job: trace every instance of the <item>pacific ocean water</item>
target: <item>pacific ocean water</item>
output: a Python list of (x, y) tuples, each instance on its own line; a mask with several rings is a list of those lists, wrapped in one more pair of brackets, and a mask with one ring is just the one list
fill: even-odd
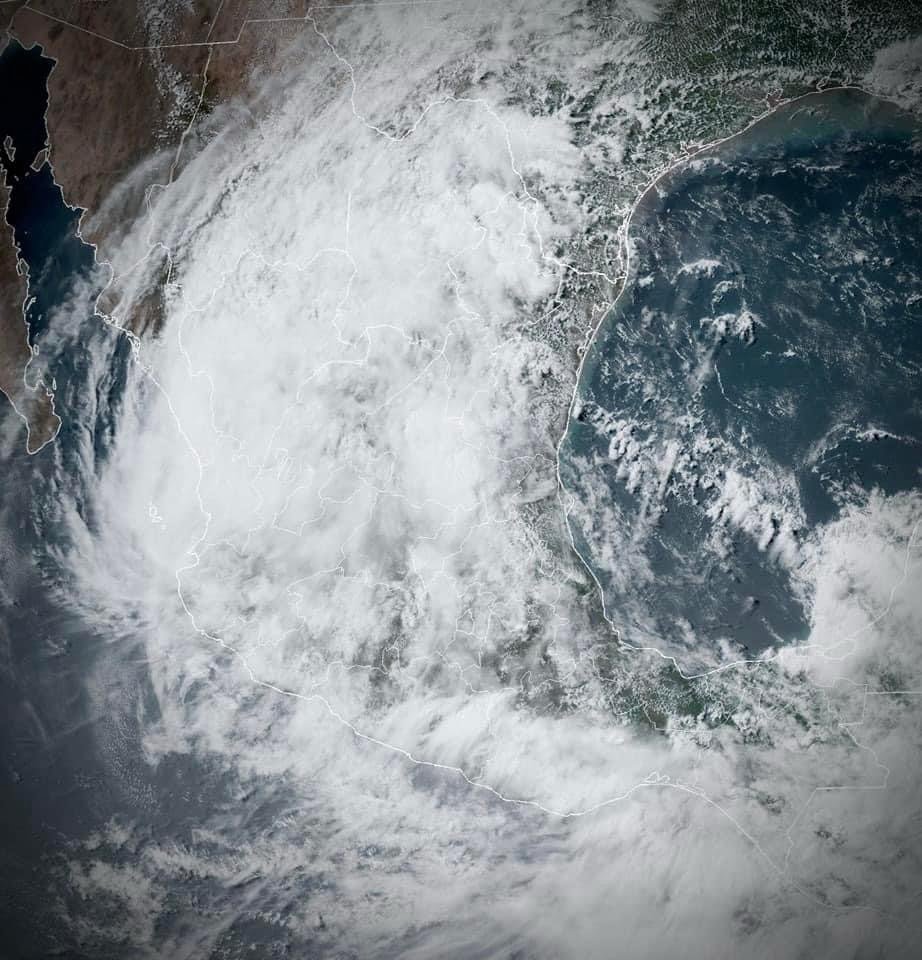
[(116, 641), (121, 653), (139, 648), (140, 636), (112, 638), (92, 627), (65, 602), (68, 586), (54, 557), (66, 547), (64, 529), (56, 513), (57, 492), (67, 486), (82, 509), (98, 465), (110, 449), (130, 357), (129, 341), (95, 315), (94, 302), (103, 282), (91, 247), (78, 236), (81, 210), (68, 205), (43, 150), (49, 145), (44, 116), (48, 105), (47, 81), (54, 64), (38, 46), (26, 48), (11, 39), (0, 54), (0, 88), (17, 94), (0, 98), (0, 139), (4, 177), (10, 192), (6, 214), (28, 281), (23, 333), (36, 355), (26, 376), (33, 381), (40, 375), (54, 390), (63, 425), (54, 443), (33, 458), (25, 452), (25, 431), (7, 403), (0, 407), (0, 416), (20, 428), (21, 443), (2, 455), (3, 492), (0, 501), (0, 875), (0, 919), (3, 930), (0, 954), (20, 958), (54, 956), (118, 956), (120, 950), (85, 952), (63, 915), (90, 916), (92, 912), (64, 883), (64, 851), (118, 814), (134, 814), (150, 773), (141, 761), (140, 749), (125, 752), (118, 775), (101, 744), (113, 742), (113, 729), (124, 744), (136, 743), (137, 725), (124, 706), (150, 698), (140, 658), (129, 656), (121, 691), (112, 685), (90, 692), (99, 666)]
[[(787, 110), (715, 153), (712, 160), (679, 170), (641, 205), (634, 223), (635, 252), (631, 285), (595, 343), (581, 382), (582, 406), (561, 453), (565, 479), (580, 504), (613, 507), (619, 530), (574, 512), (577, 542), (601, 579), (613, 619), (633, 617), (667, 636), (681, 618), (695, 625), (704, 642), (723, 635), (753, 648), (803, 635), (808, 620), (787, 566), (744, 534), (734, 535), (724, 552), (709, 551), (711, 488), (731, 461), (740, 470), (788, 477), (801, 507), (802, 535), (837, 514), (843, 499), (876, 484), (892, 491), (919, 483), (920, 406), (913, 390), (919, 364), (918, 262), (912, 247), (920, 225), (917, 133), (902, 114), (858, 94), (828, 94)], [(56, 383), (62, 433), (38, 457), (5, 453), (0, 521), (4, 546), (0, 635), (2, 869), (0, 891), (5, 950), (15, 957), (126, 957), (157, 950), (184, 923), (194, 928), (204, 914), (246, 917), (250, 893), (193, 876), (171, 895), (151, 945), (94, 939), (85, 931), (118, 904), (83, 902), (70, 881), (69, 866), (90, 855), (80, 845), (114, 819), (136, 827), (138, 851), (148, 838), (184, 843), (201, 825), (236, 821), (244, 804), (229, 776), (190, 755), (148, 766), (142, 758), (142, 726), (155, 722), (158, 707), (146, 673), (143, 625), (123, 624), (117, 635), (73, 611), (66, 598), (71, 587), (56, 561), (65, 533), (55, 517), (55, 495), (67, 484), (92, 531), (88, 493), (114, 438), (130, 354), (127, 340), (93, 315), (96, 277), (91, 249), (76, 235), (79, 214), (67, 205), (48, 165), (30, 168), (46, 140), (43, 120), (49, 62), (39, 51), (10, 44), (3, 55), (3, 77), (23, 92), (17, 105), (0, 108), (19, 170), (12, 219), (30, 270), (30, 337)], [(633, 483), (610, 448), (616, 420), (625, 423), (641, 448), (677, 450), (671, 472)], [(287, 786), (277, 782), (246, 800), (246, 830), (261, 829), (284, 813)], [(283, 923), (241, 924), (228, 957), (284, 943)], [(612, 575), (597, 546), (616, 533), (625, 547), (613, 559), (646, 558), (647, 579)], [(758, 317), (749, 333), (718, 317), (741, 317), (745, 310)]]

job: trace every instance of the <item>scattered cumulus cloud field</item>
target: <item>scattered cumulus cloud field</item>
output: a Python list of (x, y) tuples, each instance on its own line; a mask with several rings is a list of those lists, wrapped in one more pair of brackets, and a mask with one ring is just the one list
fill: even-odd
[[(809, 605), (810, 637), (799, 646), (778, 646), (753, 665), (728, 648), (703, 667), (673, 660), (675, 637), (636, 650), (618, 646), (618, 610), (603, 618), (596, 584), (570, 545), (568, 491), (558, 486), (557, 455), (585, 339), (610, 306), (622, 267), (617, 246), (590, 258), (585, 239), (600, 219), (587, 195), (621, 147), (578, 148), (566, 115), (536, 116), (503, 68), (532, 43), (532, 75), (560, 73), (576, 86), (600, 57), (578, 29), (563, 31), (560, 4), (474, 17), (469, 8), (323, 13), (279, 75), (266, 80), (256, 108), (230, 104), (208, 118), (172, 182), (151, 190), (149, 214), (125, 231), (112, 266), (119, 298), (111, 322), (122, 325), (169, 266), (160, 336), (137, 343), (114, 444), (92, 485), (93, 523), (61, 492), (70, 541), (60, 555), (82, 615), (120, 636), (140, 629), (153, 700), (123, 701), (138, 716), (147, 766), (186, 754), (222, 771), (240, 797), (257, 788), (275, 799), (251, 819), (232, 804), (215, 808), (194, 844), (146, 843), (136, 857), (139, 826), (114, 822), (73, 857), (70, 880), (85, 897), (117, 893), (139, 939), (170, 909), (169, 882), (190, 872), (239, 895), (255, 910), (350, 955), (595, 957), (852, 955), (865, 940), (905, 950), (916, 883), (919, 753), (920, 496), (915, 492), (857, 500), (803, 546), (796, 576)], [(766, 493), (748, 478), (728, 474), (720, 508), (757, 542)], [(652, 685), (664, 691), (661, 714), (628, 720), (632, 692)], [(95, 681), (102, 703), (119, 672), (117, 643)], [(547, 334), (566, 312), (566, 337)]]

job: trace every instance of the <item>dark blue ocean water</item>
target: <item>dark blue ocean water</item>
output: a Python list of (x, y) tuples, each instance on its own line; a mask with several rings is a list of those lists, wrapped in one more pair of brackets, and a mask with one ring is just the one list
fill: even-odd
[[(799, 546), (848, 502), (875, 488), (890, 493), (919, 485), (922, 478), (922, 146), (919, 128), (906, 114), (857, 92), (833, 92), (801, 101), (664, 179), (642, 202), (630, 227), (634, 244), (630, 284), (593, 344), (580, 385), (581, 405), (562, 448), (565, 485), (579, 498), (572, 520), (578, 546), (602, 581), (609, 613), (629, 638), (679, 647), (727, 639), (750, 652), (805, 637), (809, 624), (808, 601), (797, 588)], [(739, 496), (727, 502), (728, 476)]]
[(40, 151), (45, 147), (47, 138), (44, 121), (48, 100), (47, 83), (54, 61), (43, 56), (37, 46), (26, 51), (16, 40), (10, 40), (0, 53), (0, 89), (5, 92), (0, 109), (0, 159), (8, 184), (14, 183), (24, 177)]
[[(118, 385), (123, 384), (129, 353), (129, 343), (95, 316), (95, 301), (106, 279), (96, 263), (93, 249), (79, 237), (80, 209), (69, 206), (47, 160), (35, 166), (42, 150), (49, 145), (44, 117), (48, 101), (47, 80), (54, 63), (37, 45), (26, 49), (11, 39), (0, 55), (0, 89), (16, 91), (16, 95), (0, 99), (0, 138), (5, 176), (10, 195), (6, 218), (12, 228), (19, 255), (29, 273), (25, 315), (29, 345), (37, 352), (28, 372), (33, 381), (39, 377), (54, 388), (58, 411), (64, 417), (64, 432), (111, 434), (113, 410), (118, 407)], [(110, 397), (106, 383), (106, 400), (116, 401), (115, 406), (97, 403), (94, 394), (101, 387), (88, 372), (100, 351), (113, 354), (109, 378), (117, 389)], [(97, 453), (104, 448), (97, 442)]]
[[(32, 169), (40, 153), (48, 144), (44, 117), (48, 103), (47, 83), (54, 61), (44, 56), (39, 46), (25, 48), (12, 39), (0, 54), (0, 89), (17, 92), (15, 96), (4, 96), (0, 105), (0, 138), (6, 182), (11, 191), (6, 217), (12, 228), (21, 259), (27, 264), (29, 272), (29, 294), (26, 319), (29, 325), (29, 344), (34, 347), (50, 329), (53, 314), (67, 303), (78, 280), (90, 281), (95, 265), (92, 248), (82, 242), (77, 232), (81, 210), (67, 206), (47, 160)], [(92, 299), (85, 306), (92, 314)]]
[[(725, 633), (756, 648), (776, 633), (790, 639), (803, 632), (806, 616), (790, 587), (791, 571), (744, 536), (736, 536), (726, 557), (709, 550), (708, 483), (730, 462), (758, 477), (758, 467), (790, 479), (806, 530), (834, 516), (853, 486), (895, 489), (918, 483), (918, 447), (904, 438), (919, 438), (919, 404), (911, 388), (918, 371), (917, 263), (912, 249), (919, 213), (913, 132), (898, 115), (874, 109), (869, 101), (827, 98), (820, 114), (786, 114), (721, 152), (719, 163), (678, 173), (640, 211), (634, 226), (637, 248), (634, 282), (595, 345), (582, 382), (583, 410), (562, 451), (567, 486), (594, 508), (577, 538), (606, 587), (609, 610), (616, 620), (648, 616), (664, 637), (685, 617), (708, 639)], [(1, 82), (22, 92), (17, 105), (0, 104), (0, 121), (16, 146), (11, 222), (30, 270), (30, 336), (49, 375), (54, 377), (64, 426), (54, 446), (35, 459), (18, 452), (2, 462), (5, 486), (0, 518), (7, 541), (0, 620), (0, 866), (1, 956), (119, 958), (158, 950), (181, 926), (192, 943), (205, 919), (246, 917), (248, 877), (229, 889), (194, 873), (170, 895), (151, 945), (76, 934), (76, 920), (110, 921), (120, 904), (82, 901), (67, 878), (67, 865), (93, 858), (79, 843), (113, 819), (138, 829), (136, 843), (110, 858), (135, 857), (165, 839), (184, 845), (202, 823), (217, 824), (228, 852), (240, 836), (271, 829), (302, 797), (280, 778), (264, 784), (241, 784), (224, 768), (179, 756), (146, 765), (140, 738), (159, 710), (145, 661), (144, 625), (113, 635), (74, 615), (59, 594), (70, 588), (52, 555), (65, 533), (54, 515), (55, 494), (65, 483), (83, 510), (80, 489), (94, 482), (94, 467), (109, 449), (130, 361), (128, 342), (94, 316), (92, 305), (98, 283), (91, 251), (77, 236), (78, 212), (68, 208), (48, 166), (29, 168), (43, 145), (48, 58), (12, 43), (3, 54)], [(297, 889), (269, 890), (258, 901), (277, 922), (235, 920), (214, 955), (312, 955), (309, 944), (288, 950), (284, 911), (310, 887), (308, 873)], [(619, 417), (652, 451), (672, 443), (689, 455), (661, 482), (629, 483), (610, 454), (612, 422)], [(654, 576), (614, 580), (596, 548), (617, 535), (620, 545), (645, 557)], [(700, 320), (740, 314), (743, 303), (760, 318), (751, 336), (720, 335)], [(680, 266), (706, 257), (720, 262), (710, 273), (681, 272)], [(612, 507), (615, 529), (595, 507)]]
[[(88, 499), (79, 493), (94, 481), (94, 465), (107, 453), (117, 417), (130, 356), (129, 343), (95, 315), (94, 302), (102, 283), (92, 248), (78, 237), (80, 210), (68, 206), (47, 161), (32, 169), (46, 145), (47, 79), (54, 63), (38, 47), (24, 48), (12, 39), (0, 55), (0, 141), (5, 182), (11, 192), (6, 215), (28, 273), (28, 343), (39, 352), (29, 371), (55, 387), (57, 409), (65, 421), (55, 442), (36, 457), (26, 456), (25, 441), (2, 459), (3, 492), (0, 508), (0, 758), (0, 955), (18, 958), (56, 956), (119, 956), (120, 951), (83, 950), (61, 918), (61, 910), (73, 909), (76, 916), (87, 909), (60, 884), (61, 856), (69, 841), (86, 836), (114, 816), (132, 809), (147, 776), (139, 751), (126, 751), (125, 779), (114, 778), (99, 745), (110, 738), (113, 724), (130, 739), (137, 731), (118, 712), (127, 703), (115, 688), (94, 703), (87, 690), (99, 655), (114, 638), (101, 636), (56, 597), (66, 586), (52, 557), (65, 534), (54, 509), (62, 486), (74, 493), (79, 510)], [(136, 702), (150, 698), (142, 663), (123, 674), (123, 693)], [(8, 405), (2, 406), (0, 415), (18, 424)], [(137, 649), (138, 637), (122, 639)], [(101, 704), (112, 696), (111, 711)]]
[[(224, 884), (206, 875), (191, 875), (167, 896), (155, 930), (141, 942), (132, 938), (130, 919), (118, 897), (83, 899), (69, 872), (90, 866), (98, 854), (90, 840), (115, 823), (131, 833), (131, 841), (105, 849), (104, 859), (115, 864), (138, 861), (148, 846), (193, 845), (199, 855), (222, 857), (235, 850), (242, 830), (254, 836), (283, 818), (294, 800), (285, 777), (242, 781), (226, 764), (210, 763), (206, 753), (168, 755), (155, 765), (146, 762), (142, 737), (159, 719), (159, 706), (146, 659), (148, 625), (127, 620), (119, 626), (76, 613), (69, 599), (78, 588), (56, 558), (76, 546), (67, 540), (74, 528), (60, 516), (60, 504), (72, 505), (93, 532), (92, 488), (112, 445), (132, 368), (130, 341), (95, 313), (95, 300), (106, 278), (78, 232), (81, 210), (69, 207), (47, 161), (31, 169), (47, 140), (44, 118), (51, 61), (36, 47), (25, 49), (12, 40), (0, 56), (0, 90), (16, 90), (17, 98), (0, 97), (0, 143), (9, 135), (14, 151), (5, 153), (5, 174), (12, 193), (7, 217), (28, 270), (27, 335), (39, 354), (31, 367), (53, 385), (63, 425), (56, 439), (36, 457), (27, 456), (23, 442), (0, 460), (4, 483), (0, 509), (0, 957), (21, 960), (57, 957), (110, 960), (175, 953), (170, 944), (185, 943), (176, 951), (197, 956), (193, 943), (210, 942), (202, 956), (280, 955), (291, 940), (282, 920), (292, 898), (304, 898), (310, 880), (295, 890), (277, 890), (260, 877)], [(266, 919), (242, 907), (261, 887)], [(198, 835), (205, 823), (215, 828), (211, 840)], [(18, 423), (9, 408), (0, 407), (0, 416)], [(202, 933), (220, 915), (219, 927)]]

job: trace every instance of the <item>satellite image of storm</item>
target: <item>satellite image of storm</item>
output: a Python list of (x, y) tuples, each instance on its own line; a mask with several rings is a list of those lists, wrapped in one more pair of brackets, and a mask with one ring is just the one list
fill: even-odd
[(0, 0), (0, 960), (918, 960), (922, 955), (922, 0)]

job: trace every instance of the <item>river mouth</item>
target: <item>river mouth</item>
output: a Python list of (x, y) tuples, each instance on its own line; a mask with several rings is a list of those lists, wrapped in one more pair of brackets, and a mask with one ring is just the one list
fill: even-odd
[(916, 386), (922, 367), (922, 271), (916, 240), (922, 233), (922, 129), (908, 114), (857, 91), (837, 89), (788, 104), (742, 134), (674, 170), (643, 197), (632, 219), (629, 285), (600, 330), (586, 359), (560, 461), (574, 543), (601, 586), (608, 615), (627, 642), (657, 647), (698, 668), (806, 639), (811, 623), (810, 561), (817, 539), (848, 503), (916, 488), (922, 476), (922, 410)]

